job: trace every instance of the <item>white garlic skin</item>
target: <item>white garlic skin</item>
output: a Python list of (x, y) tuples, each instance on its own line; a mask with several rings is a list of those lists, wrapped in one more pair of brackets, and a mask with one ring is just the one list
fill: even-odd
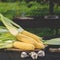
[(37, 53), (39, 57), (41, 57), (45, 56), (45, 52), (41, 50), (39, 51), (37, 52), (39, 53)]
[(35, 52), (30, 52), (29, 55), (30, 55), (32, 59), (37, 59), (38, 58), (38, 54)]
[(25, 58), (29, 56), (28, 55), (26, 52), (21, 52), (21, 58)]

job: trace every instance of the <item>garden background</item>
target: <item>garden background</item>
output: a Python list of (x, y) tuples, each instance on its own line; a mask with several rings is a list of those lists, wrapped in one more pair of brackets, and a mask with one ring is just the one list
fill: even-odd
[[(30, 16), (28, 17), (33, 16), (41, 16), (39, 17), (44, 16), (45, 16), (49, 14), (50, 14), (49, 11), (49, 0), (48, 1), (46, 0), (0, 0), (0, 13), (1, 13), (5, 16), (11, 19), (12, 21), (14, 17), (21, 16), (19, 17), (24, 16)], [(54, 29), (52, 32), (50, 28), (26, 28), (26, 30), (30, 31), (40, 36), (50, 36), (55, 35), (56, 31)], [(55, 2), (54, 3), (54, 15), (56, 15), (60, 16), (60, 8), (59, 1)], [(60, 35), (60, 31), (59, 29), (59, 33)], [(2, 28), (2, 27), (1, 26), (1, 28)]]

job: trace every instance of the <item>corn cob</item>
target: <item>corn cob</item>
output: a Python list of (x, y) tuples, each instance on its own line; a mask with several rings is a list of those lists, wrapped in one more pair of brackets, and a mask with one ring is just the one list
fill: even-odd
[(24, 29), (21, 33), (32, 38), (38, 42), (40, 43), (44, 43), (41, 41), (43, 39), (38, 36), (25, 30)]
[(39, 43), (36, 41), (34, 41), (35, 45), (34, 44), (35, 48), (42, 49), (46, 48), (45, 47), (44, 44), (40, 43)]
[[(29, 32), (25, 30), (20, 26), (12, 21), (11, 21), (7, 18), (5, 17), (1, 14), (0, 13), (1, 20), (6, 27), (12, 35), (16, 36), (18, 34), (19, 32), (32, 38), (36, 40), (38, 42), (42, 43), (41, 39), (42, 41), (42, 39), (36, 35)], [(18, 33), (18, 29), (16, 27), (20, 28), (19, 29), (19, 31)]]
[(33, 44), (26, 43), (17, 41), (16, 40), (13, 44), (14, 47), (22, 50), (34, 50), (35, 48)]
[(17, 39), (20, 41), (27, 43), (33, 44), (35, 47), (36, 48), (43, 49), (44, 47), (44, 45), (43, 44), (38, 42), (32, 38), (27, 36), (20, 33), (20, 34), (17, 35)]
[(43, 43), (40, 43), (35, 40), (32, 38), (27, 36), (20, 33), (20, 34), (17, 35), (17, 39), (20, 41), (27, 43), (33, 44), (35, 47), (36, 48), (43, 49), (44, 47)]
[[(35, 46), (35, 48), (40, 48), (40, 49), (43, 49), (44, 48), (43, 42), (41, 41), (41, 38), (34, 34), (33, 34), (23, 29), (23, 28), (20, 27), (20, 26), (14, 23), (8, 19), (5, 18), (3, 15), (0, 14), (1, 20), (6, 27), (12, 35), (15, 36), (18, 40), (20, 40), (20, 41), (24, 41), (25, 43), (27, 44), (27, 43), (30, 43), (33, 44)], [(22, 35), (19, 34), (23, 34), (24, 36), (27, 36), (31, 38), (28, 38), (26, 37), (26, 38), (24, 38), (25, 39), (25, 41), (22, 39), (22, 40), (20, 40), (21, 39)], [(18, 31), (18, 28), (20, 28), (20, 30)], [(17, 44), (18, 48), (20, 47)], [(32, 40), (30, 41), (30, 39)], [(25, 44), (23, 45), (24, 46)], [(17, 27), (19, 27), (17, 28)], [(26, 42), (28, 42), (26, 43)], [(32, 38), (32, 39), (31, 39)], [(29, 39), (29, 40), (28, 39)], [(15, 45), (15, 44), (14, 44)]]
[(16, 36), (17, 40), (27, 43), (35, 44), (34, 43), (34, 39), (27, 36), (20, 33)]

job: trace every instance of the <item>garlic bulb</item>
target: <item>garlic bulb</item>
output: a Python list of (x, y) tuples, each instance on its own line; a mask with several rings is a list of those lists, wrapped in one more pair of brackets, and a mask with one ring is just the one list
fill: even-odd
[(37, 53), (39, 57), (41, 57), (45, 56), (45, 52), (41, 50), (39, 51), (37, 52), (39, 53)]
[(37, 59), (38, 57), (37, 53), (35, 52), (30, 52), (29, 55), (30, 55), (32, 59)]
[(29, 56), (26, 52), (21, 52), (21, 58), (25, 58)]

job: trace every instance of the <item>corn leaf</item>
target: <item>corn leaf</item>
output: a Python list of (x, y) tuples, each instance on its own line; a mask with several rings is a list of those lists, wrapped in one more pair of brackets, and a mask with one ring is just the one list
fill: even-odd
[(60, 45), (60, 38), (53, 38), (55, 39), (51, 39), (44, 42), (44, 44), (51, 45)]
[[(22, 32), (24, 29), (22, 27), (15, 23), (11, 20), (5, 17), (1, 14), (0, 15), (0, 19), (2, 22), (6, 27), (12, 35), (16, 36), (18, 33), (18, 32)], [(19, 29), (19, 30), (18, 31), (18, 29)]]
[(11, 41), (6, 41), (4, 42), (0, 42), (0, 49), (9, 48), (13, 47), (13, 42)]
[(0, 14), (1, 20), (6, 27), (9, 31), (11, 34), (15, 36), (18, 32), (17, 28), (13, 26), (10, 22), (7, 21), (9, 20), (3, 19), (5, 18), (1, 15)]
[(12, 46), (13, 42), (17, 39), (15, 37), (8, 32), (3, 31), (1, 32), (0, 33), (0, 49), (9, 48), (13, 47), (13, 44)]

